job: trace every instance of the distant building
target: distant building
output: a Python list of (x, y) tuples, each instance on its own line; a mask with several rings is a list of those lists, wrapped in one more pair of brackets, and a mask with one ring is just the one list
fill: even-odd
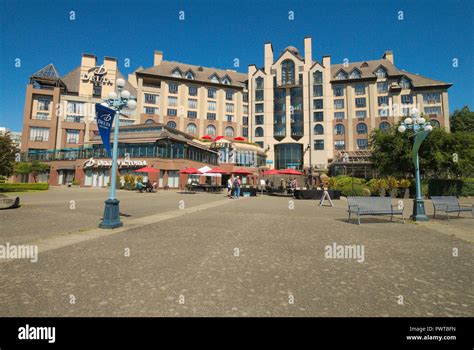
[(5, 127), (0, 127), (0, 136), (2, 136), (6, 134), (8, 132), (10, 136), (10, 138), (13, 142), (15, 146), (19, 151), (21, 147), (21, 143), (22, 133), (20, 132), (12, 131), (9, 129)]

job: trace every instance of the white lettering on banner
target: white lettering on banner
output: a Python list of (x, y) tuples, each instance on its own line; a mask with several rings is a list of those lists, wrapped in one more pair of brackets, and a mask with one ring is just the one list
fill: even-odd
[[(118, 159), (117, 164), (118, 168), (141, 167), (146, 166), (147, 164), (146, 160), (131, 160), (128, 158), (126, 158), (122, 160)], [(83, 162), (83, 168), (98, 167), (112, 167), (112, 160), (97, 160), (93, 158), (91, 158)]]

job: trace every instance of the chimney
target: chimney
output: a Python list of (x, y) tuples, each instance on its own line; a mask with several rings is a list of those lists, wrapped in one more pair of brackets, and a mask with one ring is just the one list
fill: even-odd
[(327, 55), (323, 56), (322, 61), (322, 65), (325, 67), (323, 68), (330, 69), (331, 67), (331, 56)]
[(306, 70), (310, 69), (310, 68), (312, 64), (312, 38), (310, 37), (305, 37), (304, 40), (304, 56), (305, 68)]
[(264, 48), (264, 66), (265, 72), (266, 74), (270, 74), (272, 63), (273, 65), (273, 50), (272, 45), (270, 42), (266, 42)]
[(97, 59), (95, 55), (91, 54), (83, 53), (82, 56), (81, 62), (81, 66), (90, 68), (96, 66), (96, 63)]
[(161, 51), (155, 50), (154, 53), (154, 66), (158, 66), (162, 63), (163, 59), (163, 52)]
[(104, 56), (104, 67), (109, 71), (116, 71), (117, 69), (117, 59), (115, 58), (106, 56), (105, 58)]
[(385, 59), (389, 61), (393, 64), (394, 64), (394, 59), (393, 52), (391, 51), (385, 51), (384, 56), (383, 54), (383, 59)]

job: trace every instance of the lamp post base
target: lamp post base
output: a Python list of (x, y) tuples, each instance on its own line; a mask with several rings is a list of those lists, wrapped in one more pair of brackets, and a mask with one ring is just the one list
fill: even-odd
[(105, 206), (104, 213), (102, 221), (99, 225), (99, 228), (108, 229), (114, 229), (123, 226), (123, 223), (120, 221), (119, 200), (115, 199), (107, 199), (105, 202)]
[(427, 221), (430, 219), (426, 216), (424, 203), (423, 199), (415, 199), (413, 205), (413, 209), (412, 220), (415, 221)]

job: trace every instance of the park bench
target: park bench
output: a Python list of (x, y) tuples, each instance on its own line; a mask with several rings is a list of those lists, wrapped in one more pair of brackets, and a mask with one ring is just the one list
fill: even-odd
[(358, 223), (360, 226), (360, 216), (367, 215), (391, 215), (390, 221), (392, 221), (394, 215), (401, 215), (404, 224), (403, 208), (399, 210), (396, 205), (392, 205), (391, 198), (389, 197), (347, 197), (348, 207), (348, 213), (349, 215), (348, 222), (350, 222), (351, 214), (357, 214)]
[(431, 196), (432, 201), (434, 209), (434, 213), (433, 217), (434, 219), (436, 215), (436, 211), (440, 211), (445, 212), (448, 220), (449, 220), (449, 213), (457, 212), (459, 217), (461, 212), (471, 212), (471, 215), (474, 216), (474, 205), (465, 204), (465, 205), (460, 204), (456, 196)]
[(18, 208), (20, 205), (20, 198), (18, 197), (14, 198), (9, 198), (5, 196), (1, 195), (0, 198), (0, 209), (9, 209)]

